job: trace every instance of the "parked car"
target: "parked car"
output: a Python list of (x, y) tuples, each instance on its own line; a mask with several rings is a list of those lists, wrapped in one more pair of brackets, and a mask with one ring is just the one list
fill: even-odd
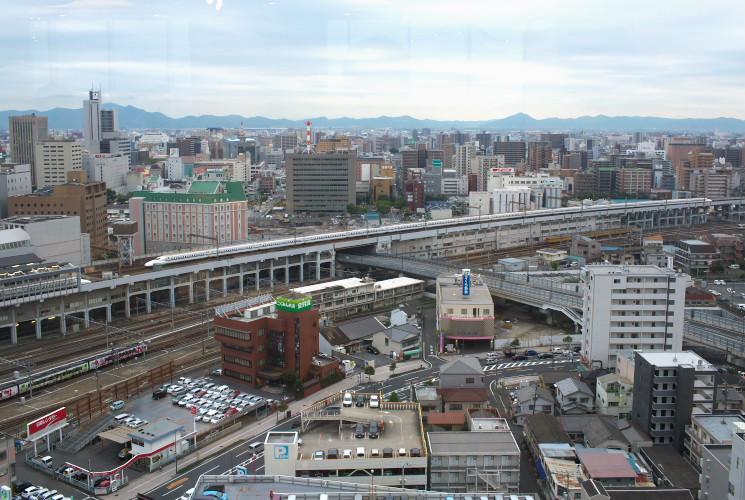
[(317, 450), (313, 455), (312, 459), (315, 460), (321, 460), (325, 459), (325, 452), (322, 450)]
[(342, 453), (342, 459), (347, 459), (352, 458), (352, 450), (350, 449), (344, 449)]
[(356, 397), (355, 406), (358, 407), (364, 407), (365, 403), (365, 396), (362, 394), (358, 394)]
[(378, 355), (376, 354), (380, 354), (380, 350), (373, 346), (367, 346), (366, 349), (368, 353)]
[(358, 422), (355, 427), (355, 438), (364, 438), (365, 436), (365, 428), (363, 423), (362, 422)]
[(346, 407), (350, 407), (353, 405), (352, 394), (348, 392), (344, 394), (343, 399), (343, 406)]
[(369, 407), (372, 408), (379, 408), (379, 404), (380, 402), (378, 394), (374, 394), (370, 396), (369, 403)]
[(372, 421), (369, 426), (368, 432), (369, 438), (373, 439), (379, 437), (379, 426), (378, 422), (374, 421)]
[(166, 396), (167, 395), (167, 391), (163, 388), (159, 388), (152, 393), (152, 399), (157, 400), (162, 398)]
[(218, 369), (217, 369), (212, 372), (213, 375), (221, 376), (223, 372), (222, 368)]

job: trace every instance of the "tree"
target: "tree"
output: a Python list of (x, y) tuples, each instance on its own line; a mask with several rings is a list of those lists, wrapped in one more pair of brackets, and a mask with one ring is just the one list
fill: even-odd
[(400, 402), (400, 399), (397, 393), (398, 392), (392, 392), (389, 397), (389, 402)]
[(569, 344), (573, 341), (573, 337), (568, 335), (562, 339), (565, 343)]
[(370, 376), (374, 375), (375, 373), (375, 369), (372, 365), (368, 365), (367, 367), (366, 365), (364, 372), (368, 377), (368, 381), (370, 380)]
[(389, 201), (383, 200), (379, 200), (376, 204), (376, 208), (378, 213), (382, 215), (384, 215), (389, 213), (393, 205), (393, 203)]
[(519, 347), (520, 345), (520, 340), (517, 338), (516, 338), (509, 344), (513, 347)]
[(430, 379), (430, 380), (425, 381), (423, 385), (429, 387), (434, 386), (434, 382)]
[(396, 361), (393, 361), (390, 365), (390, 367), (389, 368), (392, 373), (394, 372), (397, 366), (397, 365)]
[(110, 188), (107, 188), (106, 191), (107, 204), (112, 204), (116, 201), (117, 195), (116, 191)]
[(558, 270), (559, 268), (559, 262), (557, 261), (552, 261), (550, 264), (551, 269), (554, 271)]
[(389, 150), (389, 152), (393, 154), (397, 154), (399, 153), (399, 149), (395, 147), (391, 147)]
[(288, 405), (284, 400), (277, 405), (277, 411), (280, 412), (284, 412), (288, 409)]

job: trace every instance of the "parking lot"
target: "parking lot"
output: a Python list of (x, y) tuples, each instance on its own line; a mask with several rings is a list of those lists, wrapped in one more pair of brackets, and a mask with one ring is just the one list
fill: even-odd
[[(249, 411), (273, 403), (274, 401), (235, 388), (231, 383), (209, 378), (192, 379), (183, 377), (172, 384), (164, 384), (162, 392), (157, 392), (152, 395), (129, 402), (124, 409), (116, 412), (130, 414), (136, 418), (149, 422), (164, 418), (184, 426), (187, 429), (193, 429), (196, 421), (197, 430), (217, 423), (240, 412)], [(157, 400), (156, 393), (160, 396)], [(122, 420), (126, 424), (126, 419)]]
[(727, 280), (714, 280), (706, 282), (706, 289), (711, 293), (716, 296), (720, 305), (730, 305), (733, 309), (737, 309), (737, 304), (745, 304), (745, 283), (739, 282), (734, 282)]
[[(124, 406), (111, 411), (113, 416), (128, 415), (119, 419), (117, 425), (126, 429), (133, 429), (160, 419), (168, 419), (190, 430), (194, 427), (195, 416), (189, 407), (195, 407), (199, 418), (196, 424), (199, 429), (218, 423), (231, 415), (241, 412), (261, 411), (269, 404), (275, 404), (275, 400), (249, 392), (240, 384), (225, 380), (217, 374), (210, 377), (196, 379), (182, 378), (164, 386), (164, 395), (155, 400), (152, 393), (143, 394), (141, 397), (124, 402)], [(112, 441), (97, 439), (94, 443), (85, 447), (72, 456), (54, 450), (48, 453), (53, 459), (53, 470), (68, 462), (87, 470), (99, 472), (112, 470), (122, 465), (129, 456), (126, 452), (122, 453), (123, 445)], [(54, 478), (32, 468), (21, 462), (18, 466), (18, 476), (21, 481), (25, 480), (32, 484), (59, 490), (63, 494), (69, 496), (74, 493), (77, 498), (84, 497), (68, 483)], [(135, 463), (128, 468), (125, 474), (131, 482), (147, 472)], [(88, 482), (86, 477), (80, 479), (84, 483)], [(183, 401), (183, 405), (173, 403)]]

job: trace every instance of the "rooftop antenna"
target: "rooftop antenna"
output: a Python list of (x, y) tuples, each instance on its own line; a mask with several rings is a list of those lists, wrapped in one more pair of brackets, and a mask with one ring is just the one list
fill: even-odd
[(308, 121), (306, 123), (307, 128), (306, 141), (306, 147), (303, 151), (303, 153), (307, 154), (311, 154), (315, 152), (312, 148), (311, 145), (311, 127), (312, 122)]
[(244, 123), (245, 122), (241, 121), (241, 125), (239, 133), (239, 137), (245, 137), (245, 132)]

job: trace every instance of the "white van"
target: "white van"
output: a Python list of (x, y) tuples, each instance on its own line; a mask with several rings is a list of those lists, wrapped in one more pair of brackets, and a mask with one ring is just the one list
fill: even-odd
[(348, 392), (344, 394), (343, 399), (343, 406), (346, 407), (351, 407), (353, 404), (352, 394)]
[(39, 459), (39, 462), (43, 465), (48, 468), (52, 468), (53, 466), (53, 458), (50, 456), (44, 456)]
[(125, 402), (122, 400), (118, 400), (113, 402), (110, 404), (110, 410), (112, 411), (116, 411), (121, 409), (125, 407)]
[(488, 352), (486, 356), (486, 361), (490, 363), (498, 361), (500, 358), (499, 354), (496, 352)]
[(741, 311), (745, 311), (745, 304), (737, 304), (737, 309)]
[(264, 448), (264, 443), (262, 442), (252, 442), (248, 447), (249, 451), (250, 451), (254, 454), (260, 453)]

